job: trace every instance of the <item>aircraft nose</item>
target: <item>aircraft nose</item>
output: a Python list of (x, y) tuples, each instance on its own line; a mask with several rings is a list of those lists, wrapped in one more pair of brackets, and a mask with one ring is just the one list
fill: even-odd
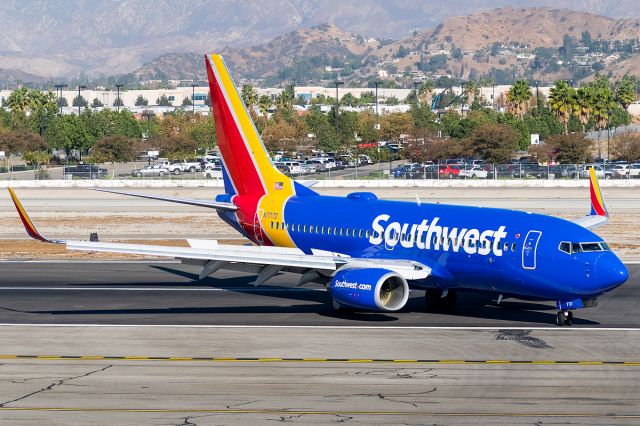
[(601, 257), (600, 257), (596, 263), (596, 278), (598, 285), (600, 291), (606, 291), (619, 286), (626, 282), (628, 278), (628, 270), (619, 258), (614, 253), (606, 253)]

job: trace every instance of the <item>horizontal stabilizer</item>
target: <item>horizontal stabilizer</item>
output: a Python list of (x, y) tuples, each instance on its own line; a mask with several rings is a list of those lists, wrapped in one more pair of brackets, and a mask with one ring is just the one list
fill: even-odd
[(233, 211), (237, 210), (237, 206), (231, 203), (202, 200), (192, 199), (186, 199), (171, 197), (167, 197), (131, 192), (112, 190), (108, 189), (96, 188), (93, 190), (97, 191), (116, 194), (136, 197), (157, 200), (181, 204), (224, 210)]

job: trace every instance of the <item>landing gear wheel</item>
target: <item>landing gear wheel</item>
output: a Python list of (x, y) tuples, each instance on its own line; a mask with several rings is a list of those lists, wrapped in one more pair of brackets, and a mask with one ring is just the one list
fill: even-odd
[(558, 326), (565, 326), (565, 325), (569, 326), (573, 325), (573, 315), (571, 311), (559, 311), (556, 318), (556, 322)]
[(428, 311), (433, 311), (448, 312), (453, 310), (455, 306), (457, 299), (457, 294), (455, 290), (449, 290), (447, 294), (443, 298), (443, 290), (437, 289), (427, 289), (425, 292), (425, 301), (426, 307)]

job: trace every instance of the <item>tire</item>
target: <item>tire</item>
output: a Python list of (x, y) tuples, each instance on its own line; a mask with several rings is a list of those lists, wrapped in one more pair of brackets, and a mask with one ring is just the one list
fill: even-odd
[(141, 172), (137, 172), (133, 175), (136, 177), (142, 177), (142, 173)]
[(559, 311), (556, 317), (556, 324), (559, 326), (564, 326), (566, 322), (565, 319), (564, 313)]
[(629, 179), (630, 178), (630, 174), (628, 172), (625, 176), (626, 179)]
[(605, 180), (608, 180), (612, 178), (612, 175), (610, 174), (605, 174)]
[(179, 175), (181, 172), (182, 171), (178, 168), (176, 168), (175, 170), (174, 168), (173, 174), (175, 175)]
[(189, 172), (191, 173), (195, 173), (196, 169), (194, 166), (192, 166), (189, 168)]
[(165, 172), (164, 171), (160, 171), (158, 175), (160, 176), (158, 177), (162, 177), (161, 178), (165, 176)]
[(454, 176), (453, 173), (449, 173), (448, 175), (449, 179), (453, 179)]

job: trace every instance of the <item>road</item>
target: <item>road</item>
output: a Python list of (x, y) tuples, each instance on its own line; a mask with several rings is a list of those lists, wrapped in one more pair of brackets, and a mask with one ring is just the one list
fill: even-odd
[(337, 317), (326, 303), (326, 293), (318, 288), (295, 289), (293, 277), (284, 274), (258, 290), (250, 285), (251, 277), (225, 272), (194, 285), (195, 269), (176, 263), (0, 262), (0, 424), (73, 424), (94, 425), (115, 424), (192, 425), (293, 423), (302, 424), (549, 424), (638, 424), (640, 420), (640, 265), (630, 265), (631, 281), (603, 299), (597, 308), (581, 311), (575, 327), (550, 327), (556, 311), (551, 304), (504, 301), (499, 307), (484, 297), (464, 295), (454, 315), (425, 313), (417, 291), (404, 312), (390, 314), (366, 313)]

